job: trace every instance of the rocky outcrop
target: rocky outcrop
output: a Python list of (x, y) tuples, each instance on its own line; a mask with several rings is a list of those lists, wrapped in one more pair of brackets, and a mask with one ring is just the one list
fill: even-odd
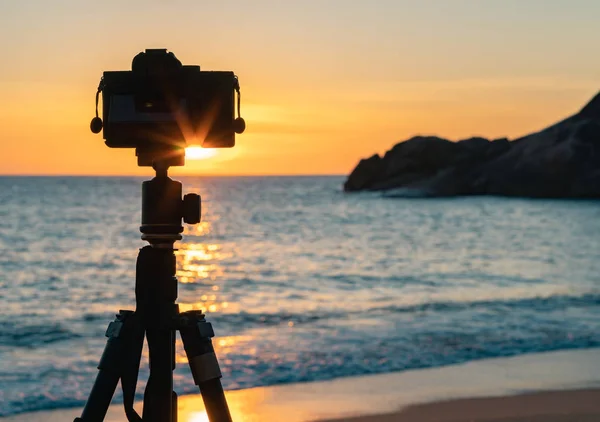
[(344, 191), (404, 189), (410, 191), (417, 191), (430, 196), (479, 195), (485, 194), (511, 196), (566, 198), (600, 197), (600, 92), (580, 112), (541, 131), (510, 141), (505, 138), (492, 140), (476, 137), (455, 142), (434, 136), (417, 136), (397, 144), (382, 157), (375, 155), (360, 161), (344, 183)]

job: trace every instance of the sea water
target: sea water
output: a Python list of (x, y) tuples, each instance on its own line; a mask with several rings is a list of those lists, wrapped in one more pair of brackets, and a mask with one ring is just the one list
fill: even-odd
[[(224, 387), (233, 389), (447, 365), (477, 359), (563, 349), (600, 347), (600, 201), (531, 200), (484, 197), (442, 199), (386, 198), (376, 193), (344, 194), (341, 189), (344, 177), (182, 177), (185, 191), (202, 194), (204, 215), (200, 225), (187, 226), (177, 250), (180, 309), (204, 309), (218, 336), (213, 340), (222, 367)], [(0, 416), (29, 411), (83, 405), (96, 375), (98, 362), (105, 343), (104, 331), (119, 309), (134, 309), (135, 260), (140, 246), (140, 178), (0, 177)], [(196, 392), (179, 339), (175, 382), (178, 393)], [(148, 373), (146, 349), (140, 374), (139, 397)]]

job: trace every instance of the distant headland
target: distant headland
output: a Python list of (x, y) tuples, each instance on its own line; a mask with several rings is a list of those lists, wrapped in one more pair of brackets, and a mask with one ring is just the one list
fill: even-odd
[(435, 196), (492, 195), (549, 198), (600, 198), (600, 92), (576, 114), (542, 130), (514, 140), (504, 138), (492, 140), (476, 137), (455, 142), (434, 136), (416, 136), (397, 144), (382, 157), (376, 155), (361, 160), (348, 177), (343, 188), (347, 192), (367, 190), (398, 192), (404, 195)]

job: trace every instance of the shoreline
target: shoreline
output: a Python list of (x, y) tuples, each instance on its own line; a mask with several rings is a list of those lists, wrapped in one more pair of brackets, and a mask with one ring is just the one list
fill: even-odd
[[(572, 411), (566, 406), (571, 403), (591, 414), (595, 420), (600, 420), (600, 348), (552, 352), (475, 361), (444, 367), (356, 377), (340, 378), (329, 381), (261, 387), (226, 392), (235, 422), (274, 421), (297, 422), (347, 420), (358, 422), (413, 421), (459, 422), (465, 420), (482, 421), (539, 421), (535, 419), (517, 419), (521, 417), (538, 417), (545, 408), (553, 412), (540, 421), (588, 421), (586, 414), (577, 415), (583, 419), (564, 419), (556, 410)], [(80, 414), (81, 408), (73, 408), (26, 413), (0, 418), (3, 422), (49, 422), (71, 420)], [(206, 422), (201, 396), (194, 394), (179, 397), (179, 422)], [(114, 422), (126, 420), (120, 404), (110, 406), (105, 422)], [(512, 414), (497, 412), (504, 409), (515, 410)], [(531, 414), (526, 414), (525, 409), (533, 409)], [(505, 419), (489, 419), (495, 415)], [(535, 398), (535, 405), (531, 404), (531, 397)]]

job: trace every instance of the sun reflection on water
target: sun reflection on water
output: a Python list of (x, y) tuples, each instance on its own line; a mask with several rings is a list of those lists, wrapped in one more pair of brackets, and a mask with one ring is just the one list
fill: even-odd
[[(180, 282), (184, 283), (201, 283), (206, 284), (207, 281), (214, 281), (223, 276), (223, 271), (219, 263), (230, 256), (223, 252), (221, 245), (212, 243), (186, 243), (181, 245), (179, 250), (175, 251), (178, 259), (178, 269), (176, 274)], [(213, 290), (217, 290), (220, 288), (212, 286)]]

